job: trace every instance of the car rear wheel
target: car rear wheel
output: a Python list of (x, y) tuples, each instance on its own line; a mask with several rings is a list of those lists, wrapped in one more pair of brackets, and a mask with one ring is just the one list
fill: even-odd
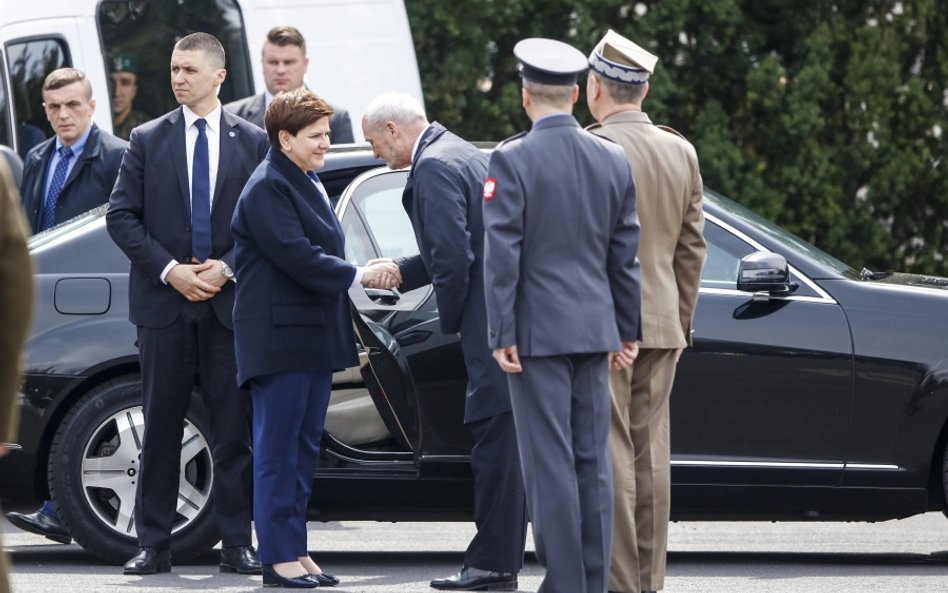
[[(111, 563), (122, 563), (132, 556), (138, 548), (134, 519), (136, 487), (139, 473), (143, 423), (141, 382), (139, 375), (128, 375), (101, 384), (80, 399), (70, 410), (57, 430), (51, 446), (48, 476), (50, 493), (65, 527), (79, 544), (93, 554)], [(186, 561), (209, 550), (218, 540), (211, 502), (213, 470), (207, 425), (193, 409), (185, 420), (177, 512), (172, 532), (171, 553), (175, 561)]]

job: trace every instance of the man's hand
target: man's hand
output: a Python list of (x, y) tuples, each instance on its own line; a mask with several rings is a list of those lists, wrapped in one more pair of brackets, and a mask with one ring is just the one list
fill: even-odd
[[(220, 291), (220, 287), (212, 284), (201, 278), (201, 274), (215, 267), (215, 260), (208, 260), (200, 264), (180, 264), (173, 266), (166, 277), (167, 282), (190, 301), (196, 302), (207, 300)], [(219, 271), (220, 266), (218, 262), (216, 266)]]
[(9, 450), (6, 444), (0, 443), (0, 457), (4, 457), (8, 452)]
[[(223, 275), (223, 271), (220, 260), (211, 259), (209, 258), (203, 263), (208, 264), (212, 264), (211, 267), (197, 273), (198, 277), (202, 280), (214, 286), (221, 287), (227, 282), (227, 278)], [(199, 264), (202, 263), (192, 257), (192, 264)]]
[(632, 341), (621, 341), (622, 349), (617, 352), (613, 352), (609, 354), (609, 365), (612, 370), (619, 370), (632, 366), (639, 350), (638, 342)]
[(493, 356), (500, 366), (503, 371), (507, 373), (518, 373), (522, 372), (522, 368), (518, 354), (517, 347), (515, 345), (502, 348), (498, 348), (493, 351)]
[(378, 259), (369, 261), (364, 271), (361, 283), (368, 288), (393, 289), (402, 284), (401, 272), (398, 267), (391, 259), (386, 260)]

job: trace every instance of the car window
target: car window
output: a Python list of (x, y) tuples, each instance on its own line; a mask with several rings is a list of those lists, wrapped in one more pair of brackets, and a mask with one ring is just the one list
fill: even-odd
[(753, 247), (710, 221), (705, 221), (704, 234), (707, 245), (707, 251), (701, 277), (701, 287), (707, 288), (728, 289), (736, 290), (739, 261), (743, 257), (755, 251)]
[(383, 257), (395, 258), (409, 256), (419, 253), (411, 223), (402, 205), (401, 200), (402, 193), (401, 188), (390, 188), (364, 195), (359, 202), (359, 207), (363, 214), (367, 224), (371, 229)]
[(8, 68), (10, 75), (14, 113), (14, 121), (18, 142), (17, 151), (23, 159), (29, 150), (52, 135), (53, 131), (46, 117), (43, 106), (42, 87), (46, 76), (55, 69), (72, 65), (65, 41), (60, 38), (32, 38), (28, 40), (10, 42), (6, 47)]
[(253, 94), (252, 72), (246, 46), (246, 36), (241, 12), (235, 0), (190, 0), (186, 2), (130, 2), (126, 0), (104, 0), (99, 5), (96, 16), (102, 39), (105, 70), (110, 76), (110, 104), (116, 105), (116, 84), (131, 84), (113, 76), (120, 72), (132, 72), (137, 88), (130, 107), (141, 117), (150, 118), (157, 117), (177, 107), (170, 85), (169, 63), (174, 43), (186, 34), (199, 31), (211, 34), (220, 40), (225, 49), (227, 75), (218, 97), (224, 103)]
[(0, 143), (12, 148), (14, 145), (13, 137), (11, 131), (11, 123), (8, 118), (8, 105), (7, 94), (5, 84), (6, 79), (5, 72), (5, 63), (2, 57), (4, 52), (0, 52)]

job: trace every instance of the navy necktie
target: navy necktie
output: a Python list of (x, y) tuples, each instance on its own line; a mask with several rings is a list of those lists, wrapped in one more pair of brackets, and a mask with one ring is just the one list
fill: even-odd
[(192, 234), (192, 256), (202, 263), (211, 255), (211, 237), (209, 171), (208, 138), (206, 132), (207, 120), (199, 119), (194, 122), (198, 130), (198, 135), (194, 145), (191, 182)]
[(73, 155), (72, 148), (65, 146), (58, 149), (59, 157), (59, 161), (55, 169), (43, 207), (42, 214), (38, 231), (47, 229), (55, 225), (57, 202), (65, 183), (69, 163)]

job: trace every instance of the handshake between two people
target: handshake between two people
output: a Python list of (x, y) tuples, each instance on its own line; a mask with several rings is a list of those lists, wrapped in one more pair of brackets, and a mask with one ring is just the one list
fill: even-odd
[(364, 268), (361, 282), (365, 287), (370, 288), (389, 290), (396, 288), (402, 284), (402, 277), (398, 265), (390, 258), (375, 258), (367, 262)]

